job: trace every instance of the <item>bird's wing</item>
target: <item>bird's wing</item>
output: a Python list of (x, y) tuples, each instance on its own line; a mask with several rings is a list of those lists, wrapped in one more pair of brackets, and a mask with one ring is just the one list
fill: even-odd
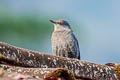
[(72, 48), (72, 52), (75, 53), (76, 56), (79, 60), (80, 58), (80, 52), (79, 45), (78, 41), (72, 31), (71, 36), (72, 34), (71, 38), (72, 36), (72, 42), (74, 47)]

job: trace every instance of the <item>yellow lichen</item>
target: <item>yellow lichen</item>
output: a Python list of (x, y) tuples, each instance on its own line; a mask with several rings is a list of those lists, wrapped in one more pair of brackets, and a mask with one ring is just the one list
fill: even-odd
[(0, 58), (1, 58), (5, 57), (1, 54), (3, 53), (0, 53)]
[(2, 55), (2, 53), (0, 53), (0, 59), (7, 60), (9, 60), (9, 58), (5, 57), (7, 56)]
[(6, 58), (3, 54), (2, 56), (2, 53), (0, 53), (0, 59), (3, 60), (1, 59), (6, 60), (7, 60), (7, 56)]

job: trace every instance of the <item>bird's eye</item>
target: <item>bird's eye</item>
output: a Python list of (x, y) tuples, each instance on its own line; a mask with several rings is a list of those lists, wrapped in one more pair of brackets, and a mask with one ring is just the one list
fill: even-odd
[(61, 23), (59, 23), (59, 25), (64, 25)]

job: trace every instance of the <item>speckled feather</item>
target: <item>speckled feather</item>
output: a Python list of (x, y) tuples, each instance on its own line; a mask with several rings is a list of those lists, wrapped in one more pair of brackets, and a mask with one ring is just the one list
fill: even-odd
[(76, 58), (80, 59), (80, 54), (78, 42), (73, 33), (74, 32), (68, 31), (55, 31), (57, 32), (53, 32), (52, 37), (52, 48), (55, 55), (60, 56), (72, 58)]

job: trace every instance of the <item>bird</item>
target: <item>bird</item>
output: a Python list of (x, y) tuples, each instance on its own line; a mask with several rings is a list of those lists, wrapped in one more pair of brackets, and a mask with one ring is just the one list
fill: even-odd
[(54, 54), (54, 55), (59, 56), (70, 58), (75, 58), (80, 60), (80, 52), (79, 45), (78, 41), (73, 32), (68, 22), (63, 19), (58, 19), (60, 20), (50, 20), (50, 21), (54, 26), (54, 31), (53, 31), (51, 39), (52, 51)]

